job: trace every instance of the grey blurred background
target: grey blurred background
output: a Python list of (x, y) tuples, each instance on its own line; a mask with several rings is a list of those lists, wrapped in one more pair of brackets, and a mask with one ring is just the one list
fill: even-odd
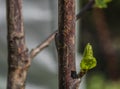
[[(58, 20), (58, 6), (57, 0), (23, 0), (23, 8), (24, 26), (26, 38), (26, 43), (29, 49), (29, 51), (33, 48), (35, 47), (43, 41), (54, 31), (58, 28), (57, 20)], [(58, 89), (58, 63), (56, 51), (54, 43), (54, 41), (53, 40), (52, 44), (41, 52), (40, 54), (36, 56), (32, 63), (31, 67), (30, 67), (27, 79), (26, 89)], [(0, 89), (4, 89), (6, 88), (7, 74), (7, 38), (6, 13), (6, 5), (5, 0), (0, 0)], [(77, 65), (79, 68), (79, 63), (77, 60)], [(77, 57), (80, 57), (79, 53), (78, 55), (77, 53)], [(83, 86), (85, 85), (83, 84), (82, 84)]]

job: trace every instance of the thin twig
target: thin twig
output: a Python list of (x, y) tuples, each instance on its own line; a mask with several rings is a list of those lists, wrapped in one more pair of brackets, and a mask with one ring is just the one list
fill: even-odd
[(59, 31), (57, 30), (51, 34), (48, 38), (35, 48), (31, 50), (30, 55), (31, 60), (32, 59), (40, 52), (49, 45), (54, 38), (56, 33)]
[[(48, 47), (48, 46), (54, 38), (56, 34), (58, 31), (57, 29), (56, 31), (51, 34), (48, 38), (35, 48), (31, 50), (30, 55), (31, 60), (32, 59), (40, 52), (45, 48)], [(84, 8), (76, 15), (76, 22), (79, 18), (80, 19), (81, 16), (87, 11), (92, 8), (93, 3), (94, 5), (94, 0), (89, 0), (89, 2), (84, 6), (86, 7), (82, 7)]]
[(89, 2), (82, 8), (84, 9), (80, 9), (82, 10), (76, 15), (76, 20), (80, 19), (81, 16), (87, 11), (91, 9), (94, 3), (94, 0), (89, 0)]

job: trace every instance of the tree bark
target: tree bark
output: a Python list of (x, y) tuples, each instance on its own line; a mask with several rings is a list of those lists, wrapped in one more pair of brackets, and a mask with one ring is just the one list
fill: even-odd
[(27, 48), (25, 44), (25, 40), (23, 24), (22, 12), (21, 10), (22, 8), (21, 3), (22, 5), (22, 0), (7, 0), (7, 16), (8, 38), (7, 37), (8, 41), (8, 76), (7, 89), (25, 89), (25, 82), (28, 68), (30, 65), (30, 59), (28, 55), (28, 52)]
[(59, 13), (58, 11), (59, 15), (58, 20), (59, 27), (59, 31), (57, 35), (56, 36), (56, 44), (58, 53), (59, 65), (59, 89), (77, 89), (75, 84), (76, 79), (75, 79), (70, 75), (72, 75), (72, 71), (76, 71), (75, 64), (75, 0), (60, 0), (58, 1)]
[[(22, 0), (7, 0), (7, 14), (8, 40), (8, 74), (7, 89), (25, 89), (25, 83), (28, 69), (31, 63), (31, 59), (35, 57), (39, 52), (49, 44), (54, 37), (54, 34), (50, 36), (51, 37), (44, 41), (43, 44), (39, 45), (28, 54), (28, 50), (25, 43), (25, 38), (23, 25), (22, 8)], [(80, 82), (80, 79), (77, 77), (75, 65), (75, 0), (59, 0), (59, 29), (56, 41), (57, 51), (58, 49), (59, 63), (59, 89), (78, 89), (78, 86)]]

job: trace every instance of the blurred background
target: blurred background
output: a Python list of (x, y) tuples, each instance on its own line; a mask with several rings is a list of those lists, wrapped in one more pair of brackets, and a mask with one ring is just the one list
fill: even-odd
[[(120, 42), (120, 29), (119, 31), (120, 25), (120, 21), (118, 18), (120, 14), (120, 1), (118, 0), (112, 0), (112, 2), (108, 4), (108, 8), (104, 9), (100, 9), (96, 8), (92, 9), (86, 13), (85, 13), (81, 19), (80, 26), (81, 24), (80, 35), (79, 50), (81, 54), (83, 51), (83, 47), (84, 47), (86, 43), (90, 42), (93, 45), (94, 53), (97, 59), (97, 67), (89, 72), (86, 78), (87, 88), (88, 89), (120, 89), (120, 79), (119, 81), (120, 75), (120, 64)], [(85, 0), (83, 1), (81, 0), (81, 7), (83, 7), (88, 1), (89, 0)]]
[[(103, 10), (96, 8), (92, 9), (84, 14), (80, 20), (76, 22), (76, 36), (76, 43), (77, 48), (76, 55), (76, 67), (79, 72), (79, 62), (81, 58), (81, 54), (83, 53), (83, 49), (88, 42), (90, 42), (93, 46), (95, 57), (96, 57), (98, 62), (97, 67), (89, 71), (87, 75), (82, 79), (82, 83), (79, 85), (82, 87), (78, 89), (119, 89), (120, 85), (119, 77), (120, 71), (119, 67), (120, 59), (119, 61), (120, 55), (120, 41), (119, 36), (120, 38), (119, 24), (120, 6), (120, 1), (118, 0), (114, 0), (109, 4), (107, 9), (101, 9)], [(53, 32), (58, 28), (58, 23), (57, 25), (58, 19), (58, 0), (23, 0), (23, 10), (24, 22), (24, 26), (26, 37), (26, 43), (29, 49), (29, 51), (33, 48), (35, 47), (43, 41)], [(26, 89), (58, 89), (58, 63), (56, 50), (55, 46), (54, 41), (50, 44), (50, 46), (43, 50), (40, 54), (36, 56), (32, 63), (32, 66), (30, 67), (27, 79)], [(0, 89), (5, 89), (6, 87), (7, 75), (7, 38), (6, 40), (7, 35), (6, 14), (6, 7), (5, 0), (0, 0)], [(76, 13), (78, 13), (82, 7), (86, 4), (88, 0), (76, 0)]]

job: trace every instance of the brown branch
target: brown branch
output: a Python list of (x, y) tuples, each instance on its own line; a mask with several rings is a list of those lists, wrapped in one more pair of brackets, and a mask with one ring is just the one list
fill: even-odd
[(93, 17), (96, 28), (97, 33), (99, 40), (101, 48), (102, 46), (102, 51), (105, 57), (107, 63), (106, 67), (109, 69), (107, 69), (108, 75), (108, 77), (112, 79), (113, 80), (117, 80), (119, 76), (118, 72), (117, 74), (118, 68), (117, 70), (118, 66), (118, 64), (117, 66), (118, 62), (116, 52), (112, 45), (111, 34), (110, 35), (110, 30), (106, 21), (106, 18), (104, 14), (104, 11), (98, 8), (94, 8), (96, 9), (93, 9)]
[[(51, 34), (48, 38), (35, 48), (31, 50), (30, 55), (31, 59), (32, 59), (40, 52), (45, 48), (48, 47), (48, 46), (54, 38), (56, 33), (59, 31), (57, 30)], [(76, 16), (76, 20), (79, 20), (82, 15), (92, 7), (94, 0), (90, 0), (86, 5)]]
[(56, 33), (59, 31), (57, 30), (51, 34), (48, 38), (35, 48), (31, 50), (30, 55), (31, 60), (32, 59), (40, 52), (45, 48), (48, 47), (48, 46), (54, 38)]
[(25, 84), (28, 68), (30, 65), (30, 60), (29, 58), (27, 49), (25, 43), (25, 38), (23, 26), (22, 11), (21, 12), (22, 6), (22, 0), (7, 0), (7, 21), (8, 35), (8, 39), (7, 37), (8, 43), (8, 76), (7, 85), (7, 89), (25, 89)]
[(59, 9), (58, 7), (59, 12), (58, 17), (59, 17), (58, 21), (59, 25), (58, 28), (59, 26), (59, 31), (56, 37), (57, 37), (56, 40), (56, 45), (58, 53), (59, 65), (59, 89), (76, 89), (76, 86), (73, 85), (77, 79), (73, 79), (71, 76), (71, 71), (76, 71), (75, 64), (75, 0), (58, 0), (58, 5)]
[[(55, 35), (58, 31), (56, 31), (51, 35), (42, 43), (35, 48), (30, 52), (30, 55), (28, 55), (28, 51), (25, 44), (25, 39), (23, 25), (22, 14), (21, 8), (22, 9), (21, 3), (22, 5), (22, 0), (7, 0), (7, 16), (8, 32), (8, 74), (7, 89), (25, 89), (25, 83), (26, 79), (27, 71), (30, 65), (30, 59), (34, 58), (39, 52), (48, 46), (53, 39), (54, 39)], [(70, 20), (72, 18), (68, 16), (67, 18), (66, 16), (66, 20), (69, 20), (69, 28), (72, 27), (71, 23), (72, 24), (73, 24)], [(70, 47), (72, 46), (67, 47), (71, 49), (67, 49), (70, 50), (72, 50), (70, 54), (69, 54), (69, 57), (71, 60), (70, 64), (72, 65), (72, 62), (74, 65), (74, 62), (71, 58), (70, 56), (73, 50)], [(68, 44), (71, 39), (70, 37), (66, 38), (66, 43), (63, 45), (65, 46), (65, 44)], [(73, 30), (73, 32), (70, 32), (72, 39), (74, 40), (74, 30)], [(71, 81), (75, 81), (69, 76), (71, 80), (67, 82), (71, 83)], [(71, 69), (75, 70), (75, 66), (73, 66)], [(80, 16), (78, 14), (77, 20), (78, 20)], [(72, 58), (74, 58), (74, 54), (73, 52)], [(72, 31), (68, 29), (65, 31)], [(72, 28), (70, 29), (75, 29), (74, 28), (74, 26)], [(69, 73), (72, 71), (68, 71)], [(75, 6), (73, 5), (72, 5), (70, 6)], [(81, 12), (79, 13), (84, 13), (82, 12)], [(73, 16), (72, 19), (74, 19)], [(67, 4), (66, 1), (65, 3)], [(68, 4), (67, 6), (69, 6)], [(67, 28), (67, 26), (65, 27)], [(68, 42), (67, 40), (68, 39)], [(74, 46), (74, 43), (73, 44)], [(68, 85), (67, 86), (68, 88)]]

